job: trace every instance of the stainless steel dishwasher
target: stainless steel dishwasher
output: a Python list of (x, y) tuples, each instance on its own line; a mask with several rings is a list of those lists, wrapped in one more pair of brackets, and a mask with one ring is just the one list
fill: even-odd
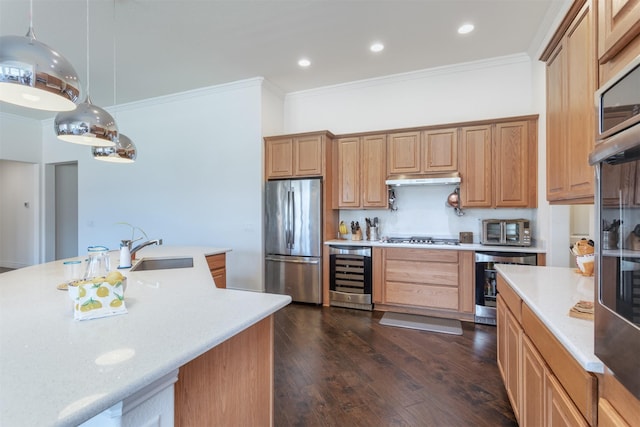
[(365, 310), (373, 311), (372, 296), (372, 270), (371, 247), (347, 246), (330, 246), (330, 305)]

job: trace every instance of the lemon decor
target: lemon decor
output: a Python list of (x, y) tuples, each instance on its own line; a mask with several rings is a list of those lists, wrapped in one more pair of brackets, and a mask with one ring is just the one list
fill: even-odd
[(74, 320), (86, 320), (127, 313), (124, 297), (126, 286), (126, 278), (118, 271), (113, 271), (104, 276), (76, 281), (68, 284), (69, 295), (73, 302)]

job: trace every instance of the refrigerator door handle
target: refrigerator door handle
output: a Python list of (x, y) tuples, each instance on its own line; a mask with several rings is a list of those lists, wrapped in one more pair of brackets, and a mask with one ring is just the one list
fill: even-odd
[(289, 263), (308, 264), (319, 264), (321, 260), (315, 259), (311, 260), (297, 259), (284, 259), (280, 257), (276, 258), (277, 257), (270, 257), (268, 256), (264, 259), (268, 261), (283, 262)]
[(286, 245), (287, 249), (290, 249), (291, 245), (291, 213), (290, 209), (291, 203), (291, 191), (287, 189), (287, 200), (285, 226), (285, 233)]
[(290, 226), (291, 226), (290, 233), (291, 240), (290, 241), (290, 248), (294, 250), (295, 238), (295, 225), (296, 227), (295, 221), (296, 213), (295, 208), (296, 210), (295, 201), (295, 191), (291, 189), (290, 210), (290, 221), (291, 219)]

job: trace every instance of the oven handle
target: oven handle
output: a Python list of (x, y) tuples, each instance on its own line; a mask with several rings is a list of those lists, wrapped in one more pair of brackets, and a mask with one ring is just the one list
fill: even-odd
[(591, 165), (595, 165), (617, 154), (638, 146), (640, 139), (640, 124), (636, 124), (623, 131), (616, 134), (599, 143), (589, 156), (589, 162)]

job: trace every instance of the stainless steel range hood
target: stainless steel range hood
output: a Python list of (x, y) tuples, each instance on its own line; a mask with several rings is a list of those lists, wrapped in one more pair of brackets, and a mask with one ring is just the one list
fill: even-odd
[(389, 176), (385, 183), (390, 186), (401, 186), (432, 185), (460, 185), (461, 179), (458, 173), (454, 172), (455, 173), (441, 173), (413, 175), (395, 175)]

